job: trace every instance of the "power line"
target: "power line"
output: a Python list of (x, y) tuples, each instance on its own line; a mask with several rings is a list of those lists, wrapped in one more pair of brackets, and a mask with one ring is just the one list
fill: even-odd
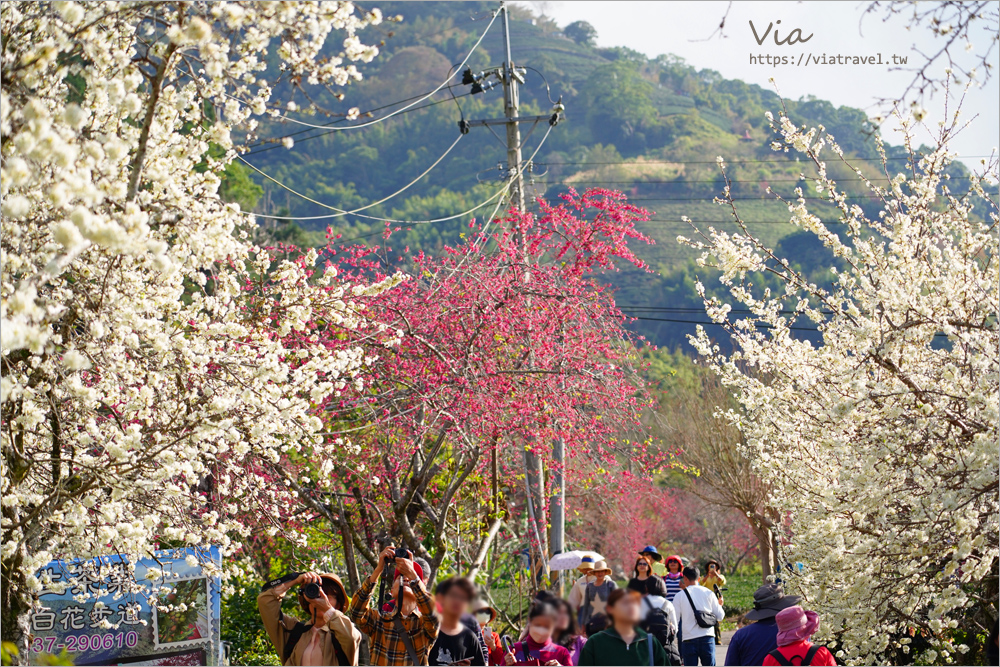
[[(314, 128), (307, 128), (279, 136), (266, 138), (248, 146), (250, 150), (268, 144), (278, 144), (271, 148), (281, 147), (280, 140), (287, 138), (292, 138), (304, 133), (311, 132)], [(375, 112), (414, 100), (427, 97), (426, 93), (413, 96), (373, 108), (359, 114), (359, 116), (368, 116)], [(448, 100), (440, 100), (429, 104), (408, 109), (407, 113), (423, 109), (446, 102)], [(299, 143), (329, 134), (337, 130), (330, 130), (295, 141)], [(346, 122), (348, 118), (344, 117), (328, 122), (324, 127), (332, 126), (336, 124)], [(461, 87), (459, 83), (446, 87), (449, 89)], [(253, 154), (264, 152), (268, 149), (257, 151)], [(456, 97), (461, 97), (471, 93), (465, 93)]]
[[(617, 304), (618, 308), (624, 310), (681, 313), (705, 313), (705, 307), (668, 307), (628, 305)], [(729, 312), (738, 313), (753, 313), (752, 309), (744, 308), (731, 308)], [(805, 314), (803, 312), (790, 309), (775, 311), (780, 314)], [(824, 310), (819, 313), (826, 315), (834, 314), (833, 310)]]
[[(413, 107), (419, 102), (429, 98), (445, 87), (450, 90), (456, 87), (461, 87), (461, 84), (445, 85), (469, 59), (481, 42), (491, 27), (496, 17), (495, 12), (490, 22), (484, 30), (483, 34), (464, 59), (442, 84), (432, 91), (370, 109), (358, 115), (366, 116), (378, 111), (416, 100), (413, 104), (371, 122), (354, 125), (343, 128), (331, 128), (330, 126), (347, 121), (346, 117), (338, 119), (319, 125), (306, 123), (282, 116), (291, 122), (308, 125), (306, 129), (263, 140), (251, 145), (250, 149), (269, 143), (274, 143), (277, 145), (251, 153), (256, 154), (279, 147), (282, 139), (294, 137), (311, 130), (328, 128), (327, 131), (301, 139), (298, 143), (348, 129), (370, 125), (396, 115), (427, 108), (445, 102), (446, 100), (434, 102), (426, 105)], [(451, 100), (471, 94), (467, 92), (456, 96), (452, 91)]]
[[(635, 317), (629, 316), (633, 319), (640, 321), (646, 321), (703, 325), (708, 325), (726, 327), (728, 323), (720, 323), (712, 321), (696, 321), (666, 318), (661, 318), (645, 317), (641, 316)], [(787, 330), (807, 331), (815, 333), (822, 333), (821, 330), (808, 327), (788, 326)], [(752, 325), (756, 328), (768, 330), (775, 328), (765, 323), (755, 323)], [(941, 332), (933, 334), (932, 338), (947, 338), (948, 334)], [(728, 324), (733, 327), (733, 322)]]
[[(451, 101), (450, 99), (440, 100), (409, 109), (406, 113), (414, 112)], [(303, 143), (307, 141), (325, 136), (334, 132), (334, 130), (328, 130), (328, 131), (309, 136), (296, 141), (296, 145)], [(275, 149), (284, 147), (279, 143), (274, 143), (274, 145), (247, 153), (247, 155), (255, 155)], [(458, 98), (472, 94), (467, 92), (457, 96)], [(271, 139), (255, 145), (261, 145), (265, 143), (272, 143)], [(276, 142), (285, 137), (278, 137), (273, 139)]]
[(377, 201), (356, 209), (348, 211), (315, 200), (292, 189), (264, 172), (247, 161), (241, 156), (236, 156), (239, 160), (256, 172), (293, 194), (320, 207), (338, 212), (330, 215), (307, 218), (288, 216), (275, 216), (264, 214), (256, 214), (262, 217), (271, 219), (292, 220), (298, 220), (341, 217), (347, 215), (354, 215), (385, 202), (400, 194), (418, 182), (439, 164), (454, 148), (465, 135), (460, 133), (443, 154), (418, 176), (404, 187), (389, 195)]
[[(617, 161), (581, 161), (539, 162), (538, 165), (553, 166), (571, 165), (575, 166), (586, 165), (620, 165), (641, 166), (649, 164), (717, 164), (717, 160), (651, 160), (633, 161), (619, 160)], [(813, 164), (808, 161), (786, 159), (759, 159), (725, 160), (725, 165), (734, 164), (779, 163), (810, 165)], [(846, 160), (869, 161), (876, 161), (881, 162), (883, 158), (850, 157)], [(973, 155), (969, 156), (956, 156), (962, 159), (985, 158), (994, 157), (990, 155)], [(888, 161), (909, 160), (914, 159), (909, 156), (903, 157), (890, 157), (884, 158)], [(915, 156), (918, 160), (923, 156)]]
[[(735, 224), (737, 221), (733, 219), (727, 220), (672, 220), (652, 218), (644, 222), (637, 222), (637, 224), (657, 223), (674, 224), (727, 224), (731, 223)], [(790, 224), (790, 220), (743, 220), (742, 222), (747, 225), (764, 224)], [(842, 224), (848, 223), (841, 221), (821, 221), (823, 225)]]
[[(343, 131), (367, 127), (386, 120), (405, 111), (419, 102), (427, 99), (445, 87), (452, 78), (457, 74), (457, 70), (451, 74), (438, 86), (434, 90), (410, 104), (386, 115), (368, 122), (333, 129), (333, 131)], [(459, 66), (458, 71), (466, 64), (483, 40), (495, 21), (499, 13), (495, 13), (479, 38)], [(287, 121), (313, 128), (325, 129), (329, 125), (318, 125), (296, 120), (285, 115), (279, 114), (280, 117)]]
[[(290, 216), (282, 217), (251, 213), (250, 215), (257, 215), (274, 219), (299, 220), (309, 220), (326, 219), (350, 215), (371, 220), (401, 224), (430, 224), (452, 220), (466, 216), (498, 199), (510, 189), (513, 180), (509, 180), (504, 187), (488, 199), (474, 207), (464, 212), (436, 219), (416, 221), (400, 220), (386, 217), (357, 214), (352, 211), (344, 211), (317, 201), (294, 190), (245, 161), (242, 161), (255, 171), (285, 190), (305, 200), (323, 207), (335, 210), (337, 213), (318, 216), (310, 216), (306, 217)], [(534, 157), (544, 144), (553, 126), (549, 126), (532, 155)], [(520, 168), (519, 173), (531, 162), (531, 158)]]
[[(633, 180), (615, 181), (596, 179), (591, 179), (571, 182), (567, 181), (554, 181), (549, 184), (576, 185), (581, 183), (626, 184), (638, 185), (651, 184), (691, 184), (698, 183), (717, 184), (723, 182), (722, 177), (715, 179), (679, 180)], [(725, 182), (734, 183), (769, 183), (811, 181), (818, 179), (813, 176), (803, 176), (802, 178), (788, 179), (725, 179)], [(853, 182), (887, 180), (883, 175), (869, 179), (857, 177), (852, 178), (832, 179), (838, 182)], [(948, 180), (974, 180), (976, 177), (953, 177)]]
[[(629, 198), (629, 202), (644, 201), (703, 201), (707, 203), (714, 203), (714, 198), (709, 198), (703, 196), (699, 197), (643, 197)], [(763, 196), (757, 197), (733, 197), (732, 201), (776, 201), (773, 197)], [(787, 195), (788, 198), (801, 199), (808, 201), (823, 201), (830, 202), (831, 200), (826, 197), (799, 197), (796, 195)], [(881, 197), (877, 195), (846, 195), (845, 198), (850, 199), (880, 199)]]
[[(719, 323), (711, 321), (696, 321), (666, 318), (655, 318), (638, 316), (632, 319), (643, 321), (648, 321), (661, 322), (703, 325), (726, 326), (725, 323)], [(820, 333), (818, 329), (806, 327), (790, 326), (786, 328), (792, 330), (807, 331), (815, 333)], [(754, 323), (755, 328), (770, 329), (775, 328), (766, 324)]]

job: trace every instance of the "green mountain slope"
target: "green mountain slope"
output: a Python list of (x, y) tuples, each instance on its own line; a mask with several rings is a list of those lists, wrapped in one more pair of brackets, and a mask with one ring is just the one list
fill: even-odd
[[(522, 114), (548, 114), (558, 98), (566, 105), (565, 121), (554, 129), (528, 175), (529, 193), (552, 199), (569, 188), (606, 187), (625, 191), (633, 202), (655, 213), (642, 228), (657, 244), (638, 250), (659, 275), (624, 272), (609, 276), (626, 311), (642, 317), (635, 329), (659, 345), (681, 345), (694, 326), (666, 320), (705, 320), (691, 285), (696, 272), (691, 251), (676, 243), (676, 235), (690, 232), (682, 214), (704, 225), (736, 229), (726, 209), (711, 202), (723, 187), (714, 157), (726, 156), (734, 190), (750, 229), (775, 245), (795, 230), (787, 222), (787, 209), (766, 193), (767, 188), (788, 196), (814, 171), (769, 148), (772, 137), (763, 114), (785, 106), (796, 123), (824, 125), (850, 154), (863, 162), (876, 157), (873, 130), (863, 112), (817, 100), (781, 100), (774, 92), (699, 69), (670, 54), (651, 59), (629, 49), (601, 49), (569, 39), (554, 22), (514, 7), (510, 26), (514, 62), (530, 68), (521, 94)], [(348, 122), (343, 116), (354, 106), (363, 111), (419, 96), (434, 89), (467, 54), (486, 27), (496, 4), (484, 2), (381, 3), (385, 16), (401, 15), (402, 21), (383, 25), (381, 55), (364, 69), (365, 79), (349, 86), (342, 101), (323, 93), (316, 98), (332, 115), (285, 114), (290, 118), (330, 128), (313, 128), (282, 121), (265, 123), (265, 141), (246, 156), (249, 162), (304, 196), (343, 210), (361, 206), (401, 189), (434, 162), (459, 135), (459, 119), (502, 117), (500, 88), (473, 97), (459, 82), (393, 118), (362, 129), (342, 129), (401, 108), (398, 104)], [(354, 216), (308, 220), (332, 212), (254, 175), (265, 192), (257, 211), (298, 217), (297, 225), (307, 230), (332, 229), (346, 238), (379, 243), (380, 216), (404, 220), (436, 219), (471, 209), (500, 190), (504, 144), (486, 128), (477, 127), (464, 137), (438, 166), (404, 193), (364, 213), (377, 219)], [(393, 248), (432, 251), (456, 237), (468, 220), (404, 226)], [(474, 72), (504, 59), (498, 21), (468, 61)], [(875, 206), (852, 171), (834, 164), (830, 170), (863, 208)], [(288, 226), (277, 231), (283, 238), (322, 240), (323, 234), (305, 235)], [(532, 153), (545, 128), (539, 125), (526, 137), (526, 156)], [(279, 93), (305, 103), (302, 94), (287, 87)], [(900, 149), (891, 149), (901, 169), (905, 163)], [(290, 150), (279, 142), (287, 134), (295, 141)], [(784, 249), (795, 253), (801, 243), (792, 240)], [(831, 210), (815, 201), (817, 213)], [(475, 213), (488, 216), (492, 205)]]

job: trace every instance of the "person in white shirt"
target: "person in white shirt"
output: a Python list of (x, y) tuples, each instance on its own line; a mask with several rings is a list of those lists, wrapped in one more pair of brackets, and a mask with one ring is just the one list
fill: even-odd
[(568, 601), (572, 608), (574, 615), (578, 614), (580, 606), (582, 605), (588, 581), (597, 580), (591, 573), (594, 567), (594, 558), (585, 555), (577, 569), (582, 575), (574, 583), (568, 596)]
[(701, 665), (715, 665), (715, 650), (714, 627), (703, 628), (697, 623), (695, 610), (713, 614), (717, 622), (723, 620), (725, 613), (713, 591), (698, 584), (700, 573), (696, 566), (684, 567), (681, 583), (681, 592), (674, 597), (674, 606), (678, 617), (680, 648), (684, 666), (697, 666), (700, 660)]

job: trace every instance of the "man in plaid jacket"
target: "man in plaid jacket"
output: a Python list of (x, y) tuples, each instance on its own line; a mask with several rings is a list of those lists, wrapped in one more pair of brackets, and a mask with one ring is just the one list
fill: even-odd
[[(388, 547), (381, 553), (376, 567), (352, 598), (348, 615), (358, 628), (370, 637), (370, 664), (376, 666), (427, 664), (429, 652), (438, 634), (440, 620), (435, 612), (434, 603), (422, 581), (422, 573), (412, 559), (394, 558), (394, 547)], [(370, 608), (369, 603), (375, 586), (378, 582), (387, 560), (394, 560), (396, 576), (391, 589), (393, 599), (380, 609)], [(397, 611), (394, 605), (402, 586), (402, 600), (401, 609)], [(416, 662), (411, 657), (404, 634), (408, 638), (416, 657)]]

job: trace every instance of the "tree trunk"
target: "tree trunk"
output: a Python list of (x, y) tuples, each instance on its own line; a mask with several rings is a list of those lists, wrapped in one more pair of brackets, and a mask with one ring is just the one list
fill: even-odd
[(2, 641), (13, 643), (19, 653), (14, 664), (28, 665), (30, 624), (30, 612), (32, 608), (32, 600), (26, 596), (27, 583), (21, 569), (22, 555), (19, 551), (13, 557), (2, 559), (2, 606), (0, 606), (0, 625), (2, 625)]
[(544, 494), (545, 486), (541, 458), (528, 446), (524, 452), (524, 461), (526, 477), (526, 491), (528, 495), (528, 510), (530, 523), (529, 530), (529, 535), (535, 545), (540, 560), (547, 562), (548, 556), (547, 542), (548, 530), (546, 516), (547, 503)]
[(471, 563), (468, 571), (466, 575), (470, 580), (474, 580), (475, 576), (481, 568), (493, 544), (494, 540), (502, 525), (502, 521), (499, 517), (495, 517), (488, 530), (484, 536)]
[[(564, 465), (564, 443), (562, 438), (556, 438), (553, 447), (553, 457), (555, 461), (552, 472), (552, 479), (554, 488), (550, 500), (550, 507), (549, 511), (550, 525), (549, 545), (552, 557), (565, 550), (565, 488)], [(564, 571), (560, 570), (557, 575), (557, 592), (562, 596), (565, 582)]]
[(762, 580), (765, 584), (769, 576), (773, 575), (775, 571), (776, 560), (776, 553), (773, 547), (774, 542), (772, 532), (767, 526), (759, 523), (755, 523), (752, 528), (758, 542), (759, 556), (762, 569)]
[(349, 594), (352, 595), (357, 591), (360, 586), (360, 579), (354, 547), (347, 523), (346, 514), (341, 500), (338, 496), (338, 509), (341, 523), (340, 528), (345, 560), (345, 567), (347, 571), (349, 586)]
[(524, 454), (526, 503), (528, 516), (528, 530), (530, 569), (532, 573), (533, 589), (540, 586), (543, 575), (547, 573), (547, 565), (548, 557), (546, 540), (548, 532), (545, 518), (544, 479), (539, 456), (529, 448), (525, 448)]

